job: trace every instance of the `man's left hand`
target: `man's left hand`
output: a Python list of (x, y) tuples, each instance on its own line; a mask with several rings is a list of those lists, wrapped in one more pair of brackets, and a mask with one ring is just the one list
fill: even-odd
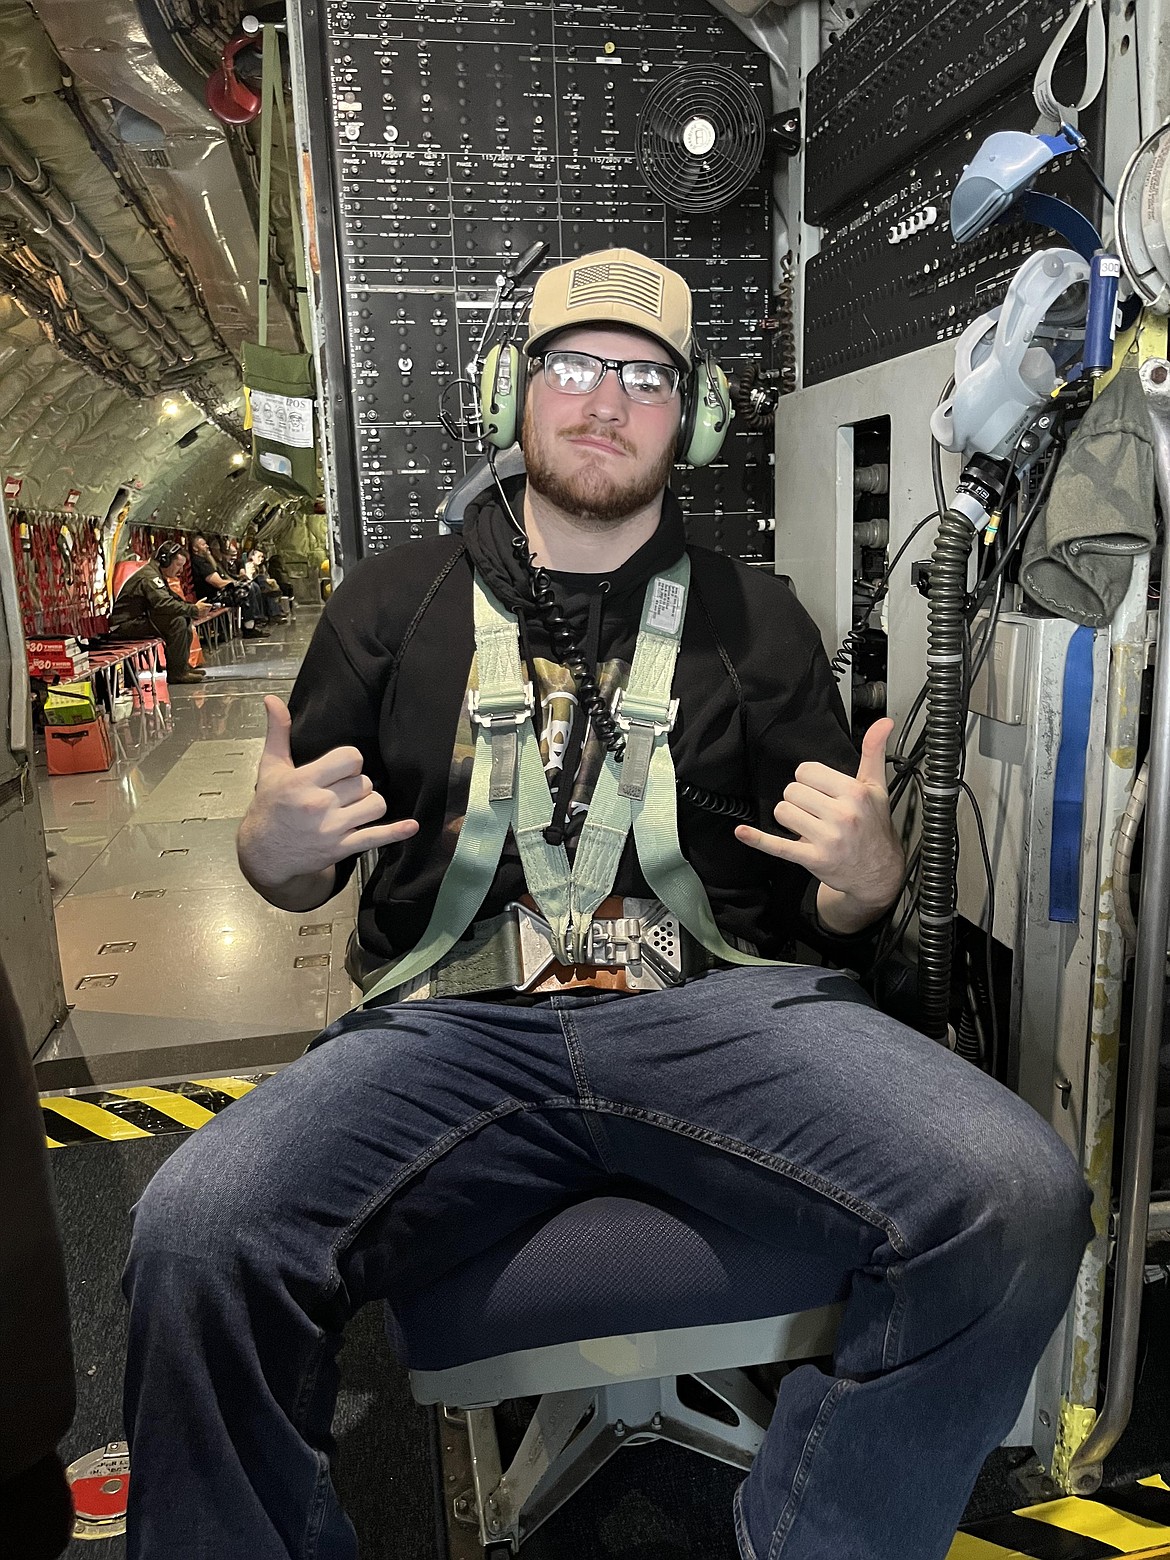
[(793, 837), (776, 836), (745, 825), (735, 828), (736, 837), (747, 846), (804, 867), (821, 883), (816, 902), (819, 917), (828, 930), (847, 934), (861, 929), (879, 917), (897, 898), (904, 870), (904, 854), (892, 822), (885, 778), (885, 747), (895, 722), (887, 718), (873, 723), (863, 738), (861, 760), (855, 777), (816, 762), (801, 763), (773, 813), (777, 823)]

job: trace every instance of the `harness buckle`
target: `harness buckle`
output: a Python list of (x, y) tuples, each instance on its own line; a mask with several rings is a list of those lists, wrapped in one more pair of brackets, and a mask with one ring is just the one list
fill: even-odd
[(657, 736), (670, 733), (676, 723), (680, 700), (677, 696), (669, 701), (666, 721), (656, 721), (622, 714), (625, 690), (619, 687), (615, 692), (611, 704), (611, 713), (617, 726), (624, 732), (628, 734), (633, 726), (643, 728)]
[(506, 908), (516, 914), (519, 943), (521, 978), (512, 988), (518, 991), (525, 991), (548, 970), (556, 959), (551, 940), (551, 928), (543, 916), (518, 902), (510, 902)]
[(533, 684), (528, 682), (524, 684), (524, 703), (521, 709), (514, 705), (501, 711), (485, 712), (481, 709), (481, 690), (469, 690), (467, 699), (469, 716), (474, 723), (484, 727), (490, 733), (497, 727), (512, 727), (517, 729), (533, 716), (535, 709), (535, 697)]
[[(593, 919), (582, 941), (579, 963), (603, 968), (622, 969), (625, 973), (627, 990), (657, 990), (683, 983), (683, 942), (679, 920), (658, 900), (632, 898), (623, 900), (623, 915), (608, 919)], [(517, 901), (506, 907), (517, 914), (521, 977), (513, 989), (527, 991), (557, 962), (551, 939), (551, 928), (543, 916)]]
[(611, 919), (596, 919), (591, 922), (584, 944), (585, 962), (625, 969), (627, 988), (634, 990), (656, 990), (684, 983), (683, 942), (679, 920), (659, 900), (630, 898), (623, 901), (624, 916)]
[(534, 716), (535, 698), (532, 682), (523, 685), (524, 703), (519, 709), (513, 701), (500, 710), (485, 712), (481, 706), (481, 690), (468, 690), (468, 709), (471, 721), (485, 729), (491, 747), (491, 765), (489, 775), (488, 802), (509, 802), (513, 801), (521, 728)]
[(615, 723), (627, 736), (618, 789), (620, 796), (638, 802), (644, 801), (654, 749), (659, 738), (671, 732), (675, 724), (679, 707), (679, 698), (673, 698), (668, 704), (665, 721), (622, 715), (624, 690), (618, 688), (613, 698), (611, 710)]

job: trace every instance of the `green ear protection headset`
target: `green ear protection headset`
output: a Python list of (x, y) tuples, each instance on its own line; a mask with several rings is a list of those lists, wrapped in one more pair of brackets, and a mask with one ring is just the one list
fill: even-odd
[[(727, 377), (709, 352), (703, 351), (681, 384), (682, 412), (676, 459), (694, 468), (708, 465), (719, 453), (733, 415)], [(484, 440), (497, 449), (508, 449), (520, 440), (529, 363), (512, 340), (506, 340), (493, 346), (486, 355), (479, 383), (481, 427)]]

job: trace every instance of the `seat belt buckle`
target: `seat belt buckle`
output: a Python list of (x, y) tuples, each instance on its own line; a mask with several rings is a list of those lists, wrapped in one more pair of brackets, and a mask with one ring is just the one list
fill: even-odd
[(660, 736), (667, 735), (672, 731), (676, 722), (680, 700), (676, 697), (669, 701), (665, 720), (659, 721), (622, 715), (624, 689), (619, 688), (615, 692), (610, 708), (615, 724), (627, 736), (618, 790), (622, 797), (639, 801), (643, 800), (655, 743)]
[[(624, 970), (627, 989), (637, 991), (659, 990), (681, 984), (685, 981), (683, 937), (679, 920), (657, 899), (623, 899), (623, 915), (608, 919), (593, 919), (583, 939), (578, 964)], [(516, 914), (519, 947), (521, 978), (512, 988), (518, 991), (530, 991), (557, 961), (553, 947), (551, 927), (543, 916), (521, 903), (513, 901), (505, 909)]]
[(677, 696), (669, 701), (665, 721), (655, 721), (622, 714), (625, 690), (619, 687), (615, 691), (611, 703), (611, 712), (617, 726), (628, 734), (634, 726), (642, 727), (656, 735), (669, 734), (673, 729), (676, 722), (680, 701)]
[(679, 920), (659, 900), (623, 899), (623, 915), (609, 920), (593, 919), (584, 946), (585, 963), (622, 968), (625, 973), (627, 990), (658, 990), (684, 983), (683, 942)]
[(524, 704), (519, 707), (513, 702), (500, 710), (483, 711), (481, 690), (470, 690), (468, 694), (468, 712), (473, 723), (484, 728), (491, 744), (491, 762), (488, 793), (488, 802), (511, 802), (514, 797), (519, 737), (522, 726), (533, 717), (535, 706), (535, 697), (532, 682), (527, 682), (523, 688)]

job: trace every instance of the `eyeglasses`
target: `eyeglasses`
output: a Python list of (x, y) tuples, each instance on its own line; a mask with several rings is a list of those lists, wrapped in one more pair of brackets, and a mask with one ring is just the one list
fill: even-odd
[(674, 366), (651, 360), (606, 360), (584, 352), (554, 350), (533, 357), (532, 361), (542, 365), (545, 383), (555, 390), (565, 394), (581, 396), (589, 394), (600, 385), (607, 371), (614, 370), (626, 395), (638, 404), (665, 405), (674, 397), (680, 381), (680, 371)]

